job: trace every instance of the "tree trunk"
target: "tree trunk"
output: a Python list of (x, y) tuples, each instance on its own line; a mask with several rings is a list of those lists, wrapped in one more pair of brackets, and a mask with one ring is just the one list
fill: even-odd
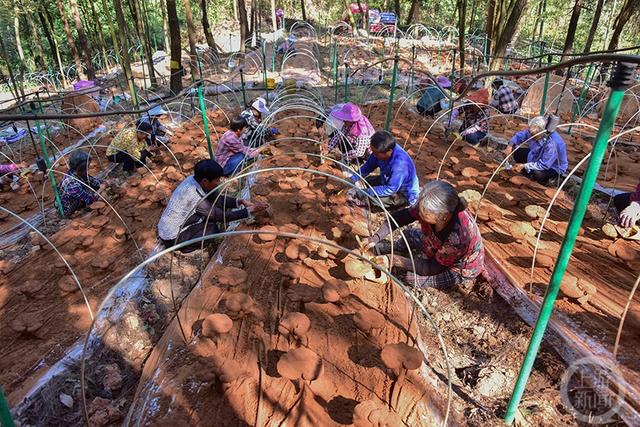
[(491, 51), (493, 36), (494, 27), (495, 9), (496, 5), (495, 0), (488, 0), (487, 9), (487, 15), (485, 27), (485, 31), (487, 38), (486, 44), (487, 42), (486, 51), (488, 55)]
[(458, 0), (459, 20), (458, 25), (459, 55), (460, 73), (461, 77), (464, 73), (465, 59), (465, 34), (466, 12), (466, 6), (467, 8), (466, 0)]
[(301, 6), (302, 17), (303, 21), (307, 21), (307, 18), (305, 4), (305, 0), (300, 0)]
[(25, 59), (24, 53), (22, 45), (20, 33), (19, 16), (20, 11), (17, 3), (14, 3), (14, 28), (15, 40), (18, 56), (20, 62), (21, 74), (28, 69)]
[(407, 17), (406, 24), (408, 26), (409, 26), (413, 23), (419, 21), (419, 16), (418, 18), (420, 6), (420, 0), (412, 0), (412, 1), (409, 13)]
[(181, 40), (178, 16), (176, 6), (176, 0), (166, 0), (168, 24), (170, 35), (171, 68), (170, 87), (171, 91), (176, 94), (182, 90), (182, 76), (181, 53)]
[(609, 44), (607, 50), (612, 51), (618, 48), (619, 39), (624, 27), (633, 15), (640, 10), (640, 2), (637, 0), (626, 0), (621, 9), (614, 22), (614, 27)]
[(493, 51), (492, 53), (494, 57), (491, 62), (491, 69), (494, 70), (498, 69), (502, 66), (503, 60), (500, 58), (505, 55), (506, 49), (513, 36), (516, 31), (521, 18), (526, 8), (528, 0), (515, 0), (513, 7), (507, 18), (503, 28), (496, 38)]
[(41, 70), (46, 70), (45, 55), (40, 36), (36, 26), (33, 20), (33, 14), (35, 10), (34, 10), (29, 3), (29, 10), (25, 13), (25, 17), (29, 26), (31, 33), (31, 37), (37, 53), (34, 59), (35, 64), (37, 69), (38, 68)]
[(84, 71), (82, 64), (71, 30), (66, 12), (61, 0), (56, 0), (57, 7), (60, 14), (67, 40), (67, 43), (71, 52), (76, 67), (76, 71), (80, 79), (85, 80), (87, 76)]
[(563, 49), (563, 53), (568, 53), (572, 49), (575, 38), (575, 34), (579, 20), (580, 15), (582, 7), (581, 0), (575, 0), (574, 6), (572, 12), (570, 19), (566, 37)]
[(357, 32), (357, 28), (355, 20), (353, 14), (352, 14), (348, 4), (347, 0), (343, 0), (343, 7), (344, 7), (347, 14), (348, 19), (352, 27), (354, 34)]
[(271, 5), (271, 17), (273, 30), (274, 32), (277, 31), (278, 27), (277, 24), (276, 11), (275, 0), (272, 0), (270, 1)]
[(12, 67), (7, 54), (1, 32), (0, 33), (0, 55), (5, 61), (10, 81), (11, 79), (11, 85), (13, 86), (15, 99), (17, 100), (21, 92), (24, 97), (24, 92), (21, 84), (19, 89), (15, 76), (13, 72)]
[(203, 29), (207, 43), (212, 52), (218, 54), (218, 48), (215, 42), (215, 40), (211, 32), (210, 23), (209, 25), (208, 17), (207, 0), (201, 0), (202, 24)]
[(199, 71), (197, 59), (195, 31), (193, 20), (191, 4), (191, 0), (184, 0), (185, 15), (187, 24), (187, 31), (188, 41), (190, 50), (190, 63), (191, 73), (194, 80), (199, 80), (201, 77)]
[(98, 37), (99, 44), (101, 48), (102, 53), (104, 62), (104, 66), (107, 72), (110, 66), (109, 56), (108, 58), (106, 43), (102, 31), (102, 26), (94, 5), (94, 2), (91, 0), (89, 2), (93, 21), (95, 26)]
[(239, 20), (238, 11), (238, 7), (237, 0), (231, 0), (232, 3), (234, 16), (234, 20)]
[(77, 0), (70, 0), (70, 6), (72, 15), (76, 28), (78, 35), (78, 40), (82, 54), (87, 70), (87, 75), (90, 80), (93, 80), (95, 77), (95, 71), (91, 61), (91, 57), (90, 53), (87, 39), (86, 34), (84, 30), (83, 24), (81, 20), (78, 8)]
[[(46, 36), (49, 42), (51, 49), (51, 54), (55, 61), (57, 62), (62, 79), (63, 87), (67, 87), (67, 82), (66, 77), (61, 59), (58, 42), (55, 37), (55, 33), (53, 32), (52, 19), (51, 15), (48, 9), (45, 4), (41, 3), (39, 5), (40, 8), (38, 12), (40, 20)], [(42, 9), (46, 15), (47, 19), (45, 19)]]
[(473, 0), (469, 26), (472, 31), (474, 30), (475, 19), (477, 7), (477, 0)]
[(113, 22), (110, 16), (109, 9), (107, 4), (107, 0), (101, 0), (103, 9), (103, 13), (107, 21), (111, 40), (113, 45), (114, 54), (116, 58), (118, 58), (119, 44), (115, 32)]
[(590, 52), (591, 48), (600, 19), (604, 3), (604, 0), (598, 0), (595, 11), (593, 16), (591, 25), (587, 39), (584, 48), (583, 52), (586, 53)]
[(126, 23), (122, 6), (122, 0), (113, 0), (114, 9), (115, 13), (117, 26), (121, 29), (118, 33), (119, 37), (119, 41), (121, 48), (120, 60), (125, 78), (132, 92), (130, 96), (134, 97), (136, 95), (133, 93), (135, 84), (133, 77), (129, 55), (129, 46), (126, 29)]
[(541, 7), (541, 14), (540, 27), (538, 36), (538, 40), (541, 41), (543, 40), (544, 34), (545, 12), (546, 14), (546, 0), (542, 0)]
[(401, 19), (400, 14), (401, 9), (400, 8), (400, 0), (395, 0), (394, 5), (395, 12), (396, 16), (396, 21), (397, 25), (399, 24)]
[(140, 44), (141, 42), (144, 57), (147, 67), (148, 72), (147, 75), (150, 80), (151, 89), (157, 87), (157, 83), (153, 66), (153, 59), (152, 57), (153, 53), (151, 49), (150, 43), (146, 36), (144, 19), (144, 15), (137, 0), (132, 0), (130, 3), (135, 13), (135, 24), (137, 35), (138, 33)]
[(245, 52), (245, 44), (247, 40), (249, 32), (249, 28), (247, 20), (247, 14), (244, 0), (237, 0), (238, 17), (240, 29), (240, 52)]

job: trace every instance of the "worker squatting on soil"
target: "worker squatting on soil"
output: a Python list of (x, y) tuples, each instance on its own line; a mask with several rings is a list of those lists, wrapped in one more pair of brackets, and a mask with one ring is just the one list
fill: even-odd
[(259, 146), (270, 140), (273, 136), (278, 134), (279, 130), (276, 128), (266, 128), (262, 123), (263, 115), (269, 114), (269, 110), (263, 97), (259, 97), (250, 104), (252, 105), (239, 114), (245, 119), (247, 126), (243, 134), (243, 140), (245, 145), (253, 147)]
[(505, 151), (506, 156), (510, 154), (514, 148), (526, 142), (530, 144), (528, 148), (518, 147), (513, 154), (513, 158), (516, 163), (514, 169), (533, 179), (539, 183), (544, 184), (566, 172), (568, 165), (566, 147), (563, 138), (555, 131), (547, 133), (547, 118), (539, 116), (530, 120), (528, 129), (518, 132), (514, 135)]
[[(473, 280), (482, 273), (484, 262), (484, 251), (482, 237), (472, 215), (467, 209), (464, 199), (459, 197), (454, 187), (445, 181), (435, 180), (425, 185), (420, 194), (415, 206), (391, 213), (394, 221), (385, 221), (377, 232), (366, 241), (367, 249), (375, 248), (376, 252), (384, 256), (391, 253), (391, 243), (383, 240), (391, 231), (418, 221), (421, 229), (410, 228), (403, 231), (408, 243), (409, 249), (402, 238), (393, 243), (394, 254), (392, 258), (393, 266), (409, 271), (406, 278), (409, 284), (416, 282), (421, 287), (430, 287), (445, 289), (468, 280)], [(414, 275), (411, 260), (405, 256), (410, 250), (414, 255), (416, 276)], [(389, 259), (380, 259), (381, 265), (389, 265)]]
[(149, 145), (150, 141), (149, 137), (152, 131), (152, 125), (146, 121), (138, 124), (136, 128), (131, 127), (123, 129), (111, 142), (106, 151), (107, 158), (110, 162), (123, 164), (123, 170), (127, 176), (136, 169), (145, 165), (147, 158), (151, 157), (153, 153), (157, 151), (159, 147), (156, 145)]
[(173, 134), (161, 123), (160, 119), (168, 113), (160, 106), (155, 106), (139, 119), (137, 123), (138, 125), (145, 122), (150, 123), (152, 127), (150, 134), (147, 139), (149, 145), (156, 146), (165, 145), (169, 143), (169, 136)]
[(98, 192), (101, 184), (100, 180), (89, 175), (90, 156), (82, 151), (75, 151), (71, 156), (69, 160), (69, 170), (63, 179), (59, 188), (62, 207), (66, 218), (78, 210), (86, 207), (99, 199)]
[[(375, 199), (377, 195), (385, 208), (398, 208), (414, 204), (418, 198), (419, 190), (419, 183), (414, 162), (407, 152), (397, 144), (395, 139), (389, 131), (381, 130), (375, 132), (371, 137), (370, 148), (372, 152), (365, 164), (359, 169), (358, 173), (352, 175), (351, 180), (357, 184), (363, 177), (372, 188), (367, 187), (364, 191)], [(381, 175), (368, 176), (379, 167)], [(362, 200), (354, 199), (359, 204), (364, 204)], [(356, 196), (351, 190), (350, 196)]]
[(467, 96), (467, 100), (463, 106), (454, 110), (452, 114), (452, 120), (455, 120), (459, 115), (463, 116), (461, 129), (459, 133), (463, 140), (474, 146), (478, 146), (487, 135), (488, 131), (488, 123), (489, 115), (486, 107), (489, 101), (489, 94), (487, 88), (482, 88), (471, 93)]
[(250, 160), (256, 157), (260, 153), (260, 148), (251, 148), (243, 144), (241, 136), (247, 124), (245, 119), (241, 116), (237, 116), (230, 121), (230, 129), (224, 133), (217, 145), (215, 156), (215, 160), (223, 167), (223, 176), (230, 176), (241, 169), (243, 164), (246, 160)]
[(620, 215), (620, 222), (623, 227), (627, 228), (635, 226), (640, 219), (640, 182), (637, 186), (636, 191), (632, 193), (625, 193), (619, 194), (614, 197), (614, 204)]
[(7, 186), (13, 191), (19, 188), (18, 180), (20, 176), (21, 170), (27, 166), (26, 163), (10, 163), (6, 164), (0, 164), (0, 191), (4, 191)]
[[(158, 236), (166, 248), (199, 237), (213, 235), (220, 232), (219, 223), (243, 219), (254, 213), (261, 212), (269, 208), (267, 203), (250, 203), (249, 201), (220, 195), (219, 191), (211, 192), (220, 184), (220, 179), (223, 175), (223, 168), (213, 160), (202, 160), (195, 165), (194, 174), (188, 177), (174, 190), (168, 203), (162, 214), (158, 224)], [(181, 252), (188, 253), (200, 248), (202, 243), (195, 243), (180, 249)]]
[(448, 108), (449, 102), (443, 90), (450, 90), (452, 85), (450, 80), (444, 76), (438, 76), (436, 80), (437, 85), (431, 84), (427, 85), (424, 92), (416, 104), (417, 111), (421, 114), (427, 116), (434, 117), (436, 113), (437, 113)]
[(364, 115), (359, 107), (352, 103), (338, 104), (331, 110), (328, 121), (329, 125), (332, 129), (329, 143), (327, 147), (327, 152), (330, 152), (337, 147), (342, 154), (342, 161), (349, 163), (359, 160), (364, 160), (370, 146), (370, 140), (375, 131), (368, 118)]
[(490, 105), (496, 108), (503, 114), (515, 114), (519, 107), (519, 105), (514, 96), (512, 89), (504, 83), (504, 81), (500, 79), (496, 79), (492, 82), (493, 96)]

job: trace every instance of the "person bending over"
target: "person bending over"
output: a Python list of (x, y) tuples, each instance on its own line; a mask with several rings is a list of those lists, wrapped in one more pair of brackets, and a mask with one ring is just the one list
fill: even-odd
[(614, 204), (620, 215), (620, 222), (623, 227), (627, 228), (635, 226), (640, 219), (640, 184), (639, 182), (634, 193), (623, 193), (619, 194), (614, 197)]
[[(174, 190), (168, 203), (162, 214), (157, 227), (158, 235), (165, 248), (173, 246), (198, 237), (213, 235), (220, 232), (220, 224), (246, 218), (251, 214), (266, 210), (270, 205), (263, 203), (251, 203), (245, 200), (222, 196), (219, 191), (210, 192), (218, 186), (223, 175), (223, 168), (213, 160), (202, 160), (195, 165), (194, 174), (188, 177)], [(187, 246), (180, 249), (184, 254), (201, 248), (201, 241)]]
[(267, 128), (262, 125), (263, 115), (269, 114), (269, 110), (263, 97), (258, 97), (250, 106), (239, 114), (245, 119), (247, 124), (243, 136), (243, 140), (246, 146), (257, 147), (272, 139), (275, 134), (276, 136), (279, 132), (277, 128)]
[(146, 159), (152, 155), (151, 153), (157, 151), (157, 146), (148, 145), (148, 138), (152, 131), (152, 125), (147, 122), (142, 122), (135, 128), (132, 127), (124, 129), (117, 135), (116, 135), (106, 150), (107, 157), (110, 162), (123, 164), (123, 171), (128, 174), (145, 165)]
[(246, 122), (243, 117), (237, 116), (230, 121), (230, 129), (224, 133), (217, 145), (215, 156), (215, 160), (223, 167), (223, 176), (231, 176), (238, 170), (242, 169), (242, 163), (247, 159), (252, 159), (256, 157), (260, 150), (250, 148), (244, 145), (241, 135), (246, 126)]
[(488, 131), (488, 121), (489, 115), (487, 110), (488, 98), (488, 90), (484, 88), (474, 91), (467, 96), (467, 100), (463, 106), (453, 110), (452, 117), (452, 121), (462, 114), (462, 125), (460, 129), (460, 135), (464, 141), (473, 146), (478, 146), (486, 138)]
[(526, 142), (530, 144), (528, 148), (520, 147), (513, 152), (513, 158), (516, 164), (513, 169), (520, 172), (543, 185), (565, 173), (568, 167), (566, 148), (563, 138), (555, 131), (549, 134), (546, 130), (547, 120), (541, 115), (530, 120), (528, 129), (515, 133), (504, 153), (508, 155), (517, 147)]
[(333, 109), (330, 114), (329, 122), (334, 123), (342, 123), (342, 128), (334, 132), (327, 147), (328, 153), (337, 147), (343, 155), (342, 160), (347, 163), (355, 161), (366, 155), (370, 145), (370, 141), (371, 137), (374, 133), (374, 129), (370, 122), (357, 105), (351, 103), (347, 103)]
[(495, 79), (492, 84), (492, 87), (494, 91), (492, 100), (490, 105), (498, 109), (502, 114), (515, 114), (519, 107), (518, 103), (514, 97), (512, 89), (504, 83), (504, 81), (500, 79)]
[(150, 134), (148, 136), (148, 144), (153, 146), (158, 145), (164, 145), (170, 142), (169, 137), (173, 133), (163, 125), (160, 119), (168, 113), (159, 104), (151, 109), (139, 119), (137, 123), (138, 125), (145, 122), (150, 123), (152, 127)]
[(99, 199), (98, 192), (101, 184), (100, 180), (89, 175), (90, 158), (88, 154), (80, 151), (75, 151), (71, 156), (69, 160), (69, 170), (60, 184), (59, 188), (61, 203), (63, 208), (64, 216), (68, 217), (77, 211), (86, 207)]
[(27, 167), (26, 163), (9, 163), (5, 164), (0, 164), (0, 191), (4, 191), (7, 184), (12, 191), (16, 191), (19, 187), (18, 181), (20, 177), (21, 170)]
[(449, 102), (443, 90), (451, 90), (451, 82), (446, 76), (438, 76), (436, 80), (437, 85), (433, 84), (427, 85), (424, 92), (418, 101), (416, 107), (419, 113), (426, 116), (434, 117), (436, 113), (440, 112), (447, 106)]
[[(377, 201), (377, 195), (385, 208), (397, 208), (414, 204), (419, 193), (419, 183), (414, 162), (406, 151), (396, 143), (395, 139), (388, 131), (380, 130), (372, 135), (370, 144), (371, 154), (363, 166), (351, 178), (355, 184), (363, 177), (371, 187), (366, 187), (364, 191)], [(381, 175), (368, 176), (379, 167)]]
[[(409, 248), (401, 238), (393, 243), (394, 254), (392, 258), (393, 266), (409, 271), (406, 278), (409, 284), (417, 282), (418, 286), (445, 289), (468, 280), (472, 280), (481, 274), (484, 264), (484, 249), (481, 235), (472, 214), (467, 210), (465, 200), (459, 197), (454, 187), (444, 181), (435, 180), (429, 183), (421, 190), (416, 206), (391, 213), (397, 225), (391, 220), (391, 229), (388, 221), (384, 221), (379, 230), (365, 242), (368, 249), (375, 248), (376, 252), (383, 255), (389, 254), (392, 248), (391, 243), (383, 240), (392, 230), (409, 225), (417, 221), (421, 230), (414, 228), (405, 229), (402, 233), (406, 237)], [(410, 252), (414, 255), (416, 276), (414, 275), (411, 260), (405, 256)], [(389, 265), (390, 256), (380, 262)]]

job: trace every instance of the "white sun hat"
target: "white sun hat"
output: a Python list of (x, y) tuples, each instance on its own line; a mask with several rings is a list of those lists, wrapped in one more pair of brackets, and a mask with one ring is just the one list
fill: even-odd
[(267, 108), (265, 99), (261, 97), (258, 97), (252, 104), (251, 106), (262, 114), (269, 114), (269, 109)]

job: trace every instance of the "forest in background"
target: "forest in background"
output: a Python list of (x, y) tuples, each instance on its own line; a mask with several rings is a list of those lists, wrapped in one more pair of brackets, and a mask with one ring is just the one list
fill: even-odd
[[(5, 0), (1, 0), (0, 14), (0, 72), (5, 83), (11, 69), (17, 74), (45, 71), (54, 73), (75, 64), (82, 78), (94, 78), (96, 68), (104, 68), (105, 63), (112, 65), (115, 57), (112, 53), (126, 46), (133, 56), (150, 58), (156, 49), (169, 52), (172, 40), (176, 49), (193, 50), (195, 44), (207, 44), (217, 51), (215, 36), (230, 31), (239, 31), (245, 41), (258, 26), (263, 31), (273, 30), (275, 8), (282, 7), (287, 19), (305, 19), (320, 26), (329, 25), (339, 20), (348, 2), (319, 0)], [(520, 41), (559, 51), (576, 53), (640, 45), (640, 0), (449, 0), (435, 1), (413, 0), (385, 0), (369, 2), (370, 8), (394, 11), (399, 16), (400, 29), (417, 22), (437, 29), (453, 25), (462, 34), (488, 34), (490, 54), (502, 57), (508, 46)]]

